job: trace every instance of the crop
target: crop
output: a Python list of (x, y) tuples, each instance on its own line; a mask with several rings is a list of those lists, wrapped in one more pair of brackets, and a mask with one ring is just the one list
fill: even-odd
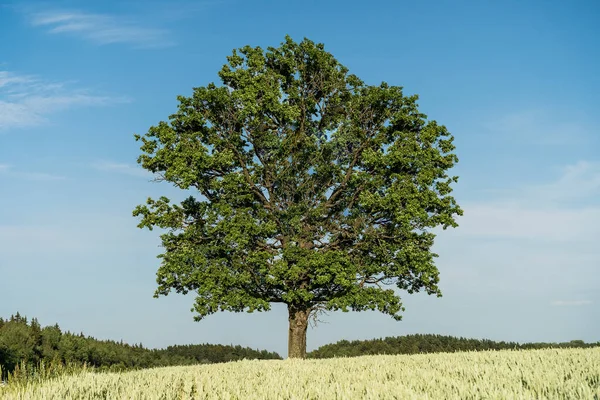
[(121, 373), (100, 373), (82, 372), (75, 375), (57, 377), (44, 382), (11, 387), (0, 388), (0, 398), (7, 399), (235, 399), (243, 400), (260, 399), (459, 399), (600, 399), (600, 348), (586, 349), (557, 349), (402, 355), (384, 355), (316, 360), (247, 360), (222, 364), (159, 368)]

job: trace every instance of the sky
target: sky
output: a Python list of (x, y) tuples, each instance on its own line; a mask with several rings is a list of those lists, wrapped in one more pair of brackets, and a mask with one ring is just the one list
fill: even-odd
[(141, 134), (177, 110), (177, 95), (192, 95), (192, 88), (218, 81), (217, 72), (233, 49), (245, 46), (278, 46), (288, 33), (296, 42), (306, 37), (319, 43), (368, 84), (387, 83), (404, 87), (405, 94), (418, 94), (420, 110), (452, 132), (460, 161), (453, 172), (460, 177), (453, 193), (464, 211), (457, 228), (439, 232), (435, 245), (443, 297), (400, 293), (406, 308), (401, 323), (379, 312), (337, 312), (321, 317), (325, 322), (308, 330), (308, 350), (337, 341), (426, 333), (522, 342), (600, 341), (600, 45), (600, 5), (594, 1), (370, 1), (257, 1), (228, 0), (190, 1), (65, 1), (37, 2), (0, 0), (0, 316), (7, 317), (16, 312), (38, 318), (42, 326), (57, 323), (65, 330), (152, 347), (194, 343), (237, 344), (287, 354), (287, 310), (280, 304), (265, 313), (217, 313), (200, 322), (193, 322), (193, 294), (153, 298), (160, 250), (158, 233), (139, 229), (131, 211), (149, 197), (183, 198), (181, 192), (165, 183), (157, 183), (135, 163), (141, 152), (132, 135)]

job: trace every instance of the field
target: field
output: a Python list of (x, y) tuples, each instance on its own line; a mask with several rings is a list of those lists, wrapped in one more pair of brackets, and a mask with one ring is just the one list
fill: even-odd
[(198, 366), (160, 368), (117, 374), (87, 372), (72, 376), (65, 376), (39, 384), (33, 384), (23, 387), (0, 387), (0, 398), (5, 399), (236, 399), (242, 400), (259, 399), (462, 399), (600, 399), (600, 348), (586, 349), (560, 349), (432, 354), (390, 356), (386, 355), (317, 360), (257, 360)]

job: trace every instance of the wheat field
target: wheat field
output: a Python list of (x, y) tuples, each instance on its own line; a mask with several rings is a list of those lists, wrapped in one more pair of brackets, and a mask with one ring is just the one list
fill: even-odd
[(0, 388), (0, 397), (7, 400), (18, 399), (163, 399), (226, 399), (230, 400), (273, 399), (305, 400), (310, 399), (532, 399), (600, 399), (600, 348), (586, 349), (560, 349), (430, 354), (389, 356), (385, 355), (315, 360), (250, 360), (221, 364), (160, 368), (122, 373), (93, 373), (87, 372), (72, 376), (63, 376), (46, 382), (19, 387)]

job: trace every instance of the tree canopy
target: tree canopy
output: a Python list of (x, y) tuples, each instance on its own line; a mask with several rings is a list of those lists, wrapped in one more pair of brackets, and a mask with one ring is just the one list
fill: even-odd
[(278, 48), (243, 47), (234, 51), (218, 74), (221, 82), (195, 88), (191, 97), (178, 96), (178, 110), (166, 120), (151, 127), (145, 135), (134, 135), (142, 145), (138, 163), (157, 177), (193, 194), (178, 204), (165, 197), (149, 199), (133, 211), (140, 218), (139, 228), (163, 228), (161, 263), (158, 269), (156, 295), (195, 292), (196, 321), (218, 311), (268, 311), (272, 303), (286, 303), (289, 311), (289, 357), (305, 357), (308, 316), (319, 310), (378, 310), (400, 320), (403, 307), (398, 293), (390, 285), (410, 293), (422, 291), (440, 296), (439, 275), (431, 249), (435, 236), (433, 227), (457, 227), (455, 216), (463, 213), (450, 192), (458, 178), (447, 173), (458, 161), (450, 132), (418, 110), (416, 95), (406, 96), (399, 86), (366, 84), (324, 50), (324, 46), (305, 39), (298, 44), (288, 36)]

